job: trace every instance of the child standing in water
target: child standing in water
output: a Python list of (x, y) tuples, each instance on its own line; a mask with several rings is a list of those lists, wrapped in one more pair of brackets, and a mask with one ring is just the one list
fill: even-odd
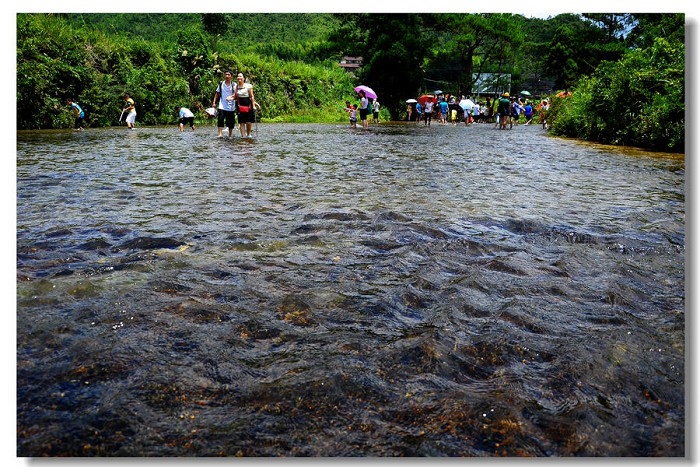
[(353, 105), (346, 101), (346, 109), (345, 109), (349, 114), (349, 118), (351, 126), (351, 128), (356, 128), (357, 116), (357, 106)]

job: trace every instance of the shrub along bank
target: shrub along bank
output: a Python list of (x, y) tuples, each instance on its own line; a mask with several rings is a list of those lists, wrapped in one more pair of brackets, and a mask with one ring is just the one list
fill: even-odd
[(254, 86), (256, 98), (262, 106), (260, 118), (276, 121), (306, 121), (338, 122), (347, 120), (347, 115), (343, 110), (345, 100), (355, 101), (353, 78), (334, 62), (305, 63), (258, 56), (254, 54), (218, 53), (213, 51), (210, 38), (198, 28), (190, 27), (178, 33), (177, 44), (152, 42), (123, 35), (106, 35), (91, 28), (75, 28), (59, 15), (17, 14), (17, 129), (72, 128), (73, 118), (64, 100), (70, 96), (86, 109), (86, 124), (93, 127), (117, 125), (124, 104), (123, 95), (128, 91), (137, 104), (137, 122), (146, 125), (174, 124), (177, 120), (175, 109), (178, 105), (192, 109), (201, 120), (206, 119), (204, 109), (210, 106), (218, 82), (222, 79), (222, 71), (228, 68), (244, 74)]

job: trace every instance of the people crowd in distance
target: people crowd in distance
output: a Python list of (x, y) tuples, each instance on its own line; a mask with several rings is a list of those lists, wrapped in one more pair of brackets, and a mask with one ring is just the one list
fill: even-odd
[(531, 100), (527, 98), (511, 96), (509, 92), (504, 92), (477, 98), (473, 100), (462, 94), (459, 99), (455, 96), (448, 94), (423, 95), (420, 100), (412, 99), (407, 100), (406, 115), (406, 121), (418, 123), (422, 122), (424, 126), (430, 126), (434, 118), (439, 123), (456, 125), (461, 121), (467, 126), (474, 124), (488, 123), (493, 124), (495, 129), (510, 129), (519, 124), (531, 125), (537, 112), (539, 116), (539, 124), (546, 128), (546, 113), (548, 109), (548, 101), (544, 98), (536, 107)]
[[(531, 125), (537, 115), (539, 124), (546, 129), (549, 106), (548, 98), (543, 99), (536, 105), (528, 98), (510, 96), (509, 92), (496, 93), (492, 95), (480, 96), (474, 100), (464, 95), (456, 96), (436, 91), (435, 94), (424, 95), (419, 99), (407, 99), (406, 120), (410, 122), (422, 122), (424, 126), (431, 126), (434, 117), (438, 123), (456, 125), (461, 121), (467, 126), (474, 124), (491, 123), (497, 130), (511, 129), (518, 124)], [(255, 97), (253, 87), (246, 79), (244, 73), (237, 73), (235, 81), (231, 69), (226, 69), (223, 74), (223, 79), (217, 85), (212, 102), (212, 107), (205, 110), (208, 117), (217, 120), (218, 139), (224, 137), (224, 128), (228, 129), (228, 137), (232, 138), (237, 119), (241, 138), (247, 138), (252, 136), (253, 125), (256, 121), (256, 112), (261, 108)], [(369, 116), (371, 112), (373, 124), (379, 124), (380, 104), (378, 98), (370, 99), (362, 89), (357, 92), (358, 103), (345, 102), (344, 111), (348, 113), (350, 128), (357, 129), (358, 113), (363, 129), (369, 129)], [(125, 104), (118, 123), (125, 121), (128, 129), (134, 129), (137, 115), (135, 102), (129, 93), (124, 93)], [(178, 127), (181, 133), (187, 123), (192, 131), (197, 130), (194, 124), (195, 114), (189, 108), (177, 105), (174, 109), (178, 117)], [(85, 117), (84, 109), (72, 98), (66, 98), (66, 102), (70, 107), (75, 119), (74, 130), (82, 130)]]

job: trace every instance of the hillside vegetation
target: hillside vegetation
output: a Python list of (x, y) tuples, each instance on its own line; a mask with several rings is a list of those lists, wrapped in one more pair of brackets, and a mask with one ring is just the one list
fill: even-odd
[[(317, 14), (170, 14), (75, 14), (17, 14), (17, 129), (70, 128), (73, 120), (64, 99), (74, 97), (87, 111), (86, 124), (93, 127), (117, 125), (126, 91), (136, 100), (139, 125), (175, 124), (175, 105), (190, 107), (200, 120), (205, 118), (204, 109), (209, 106), (224, 69), (242, 72), (254, 86), (262, 121), (345, 122), (344, 101), (358, 102), (352, 87), (367, 83), (380, 95), (385, 119), (405, 119), (405, 99), (438, 89), (457, 95), (471, 95), (475, 83), (491, 77), (489, 93), (530, 91), (533, 99), (553, 99), (549, 120), (552, 133), (603, 142), (682, 152), (685, 145), (685, 18), (683, 14), (562, 14), (545, 20), (504, 13), (494, 14)], [(362, 56), (365, 63), (353, 76), (337, 65), (343, 55)], [(556, 99), (557, 91), (571, 91), (572, 98)]]

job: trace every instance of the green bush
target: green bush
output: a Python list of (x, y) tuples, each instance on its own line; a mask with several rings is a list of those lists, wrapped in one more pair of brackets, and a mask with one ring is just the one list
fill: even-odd
[(553, 98), (549, 121), (553, 134), (579, 138), (610, 144), (636, 146), (674, 152), (684, 152), (685, 107), (684, 100), (685, 46), (681, 43), (672, 44), (663, 38), (657, 38), (652, 46), (646, 49), (629, 51), (619, 62), (603, 62), (592, 76), (582, 78), (574, 89), (571, 97), (563, 99)]
[(134, 98), (137, 108), (137, 123), (148, 125), (174, 124), (177, 120), (174, 108), (178, 105), (188, 107), (204, 120), (204, 109), (210, 106), (218, 83), (223, 77), (221, 72), (227, 68), (243, 72), (253, 85), (256, 97), (262, 108), (258, 115), (265, 121), (345, 121), (344, 101), (355, 99), (353, 78), (333, 61), (311, 64), (256, 55), (213, 52), (208, 37), (199, 26), (190, 25), (175, 33), (176, 42), (159, 43), (124, 35), (107, 36), (88, 27), (75, 29), (61, 15), (17, 14), (17, 129), (48, 128), (70, 128), (73, 124), (73, 117), (64, 101), (66, 97), (72, 97), (87, 110), (86, 125), (96, 127), (117, 125), (124, 103), (123, 96), (126, 91)]

